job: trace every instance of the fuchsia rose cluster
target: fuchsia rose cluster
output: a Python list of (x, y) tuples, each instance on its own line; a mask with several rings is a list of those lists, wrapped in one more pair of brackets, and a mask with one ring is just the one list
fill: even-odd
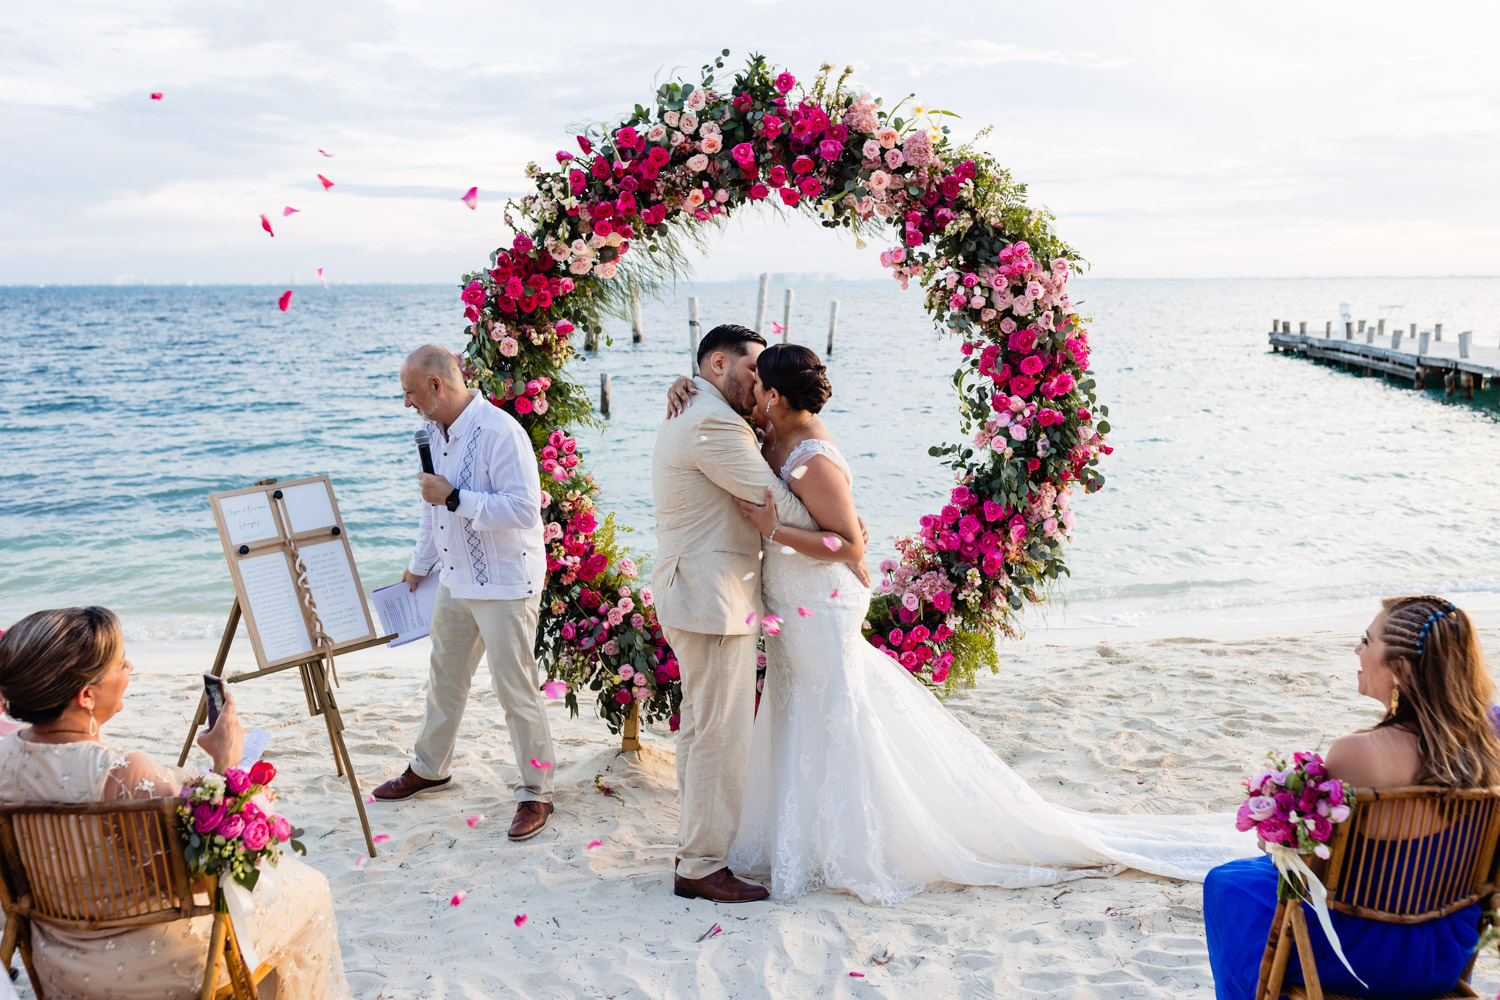
[(1261, 840), (1325, 859), (1331, 855), (1328, 846), (1336, 824), (1348, 820), (1354, 801), (1353, 789), (1346, 783), (1330, 777), (1321, 757), (1317, 754), (1297, 752), (1290, 767), (1284, 759), (1272, 753), (1267, 755), (1271, 766), (1242, 782), (1247, 796), (1236, 814), (1236, 828), (1241, 831), (1254, 830)]
[[(508, 206), (505, 219), (517, 235), (458, 286), (469, 334), (464, 371), (496, 404), (508, 408), (531, 434), (543, 477), (549, 579), (543, 603), (541, 653), (554, 683), (566, 681), (571, 706), (578, 691), (596, 691), (600, 713), (617, 729), (630, 707), (657, 721), (676, 716), (681, 694), (631, 560), (598, 510), (598, 487), (585, 472), (572, 428), (595, 420), (587, 395), (566, 373), (576, 331), (600, 336), (607, 315), (623, 311), (631, 287), (645, 287), (674, 270), (672, 250), (692, 231), (755, 201), (806, 210), (824, 222), (891, 241), (880, 260), (904, 286), (918, 280), (935, 321), (958, 335), (964, 444), (935, 449), (954, 469), (952, 501), (922, 520), (919, 533), (896, 543), (901, 558), (889, 567), (871, 607), (868, 637), (923, 680), (940, 685), (974, 673), (978, 635), (1011, 634), (1010, 615), (1038, 599), (1063, 568), (1062, 547), (1073, 526), (1070, 496), (1102, 486), (1097, 461), (1109, 453), (1107, 411), (1094, 400), (1087, 336), (1067, 289), (1078, 256), (1051, 231), (1048, 214), (1025, 206), (1024, 191), (991, 156), (958, 149), (935, 121), (945, 112), (904, 112), (850, 86), (826, 65), (810, 83), (755, 56), (733, 76), (708, 66), (701, 82), (669, 82), (625, 118), (556, 153), (556, 168), (527, 167), (536, 190)], [(619, 594), (624, 587), (635, 610), (614, 617), (583, 597)]]
[(180, 794), (183, 800), (178, 807), (179, 833), (191, 875), (196, 878), (206, 875), (230, 877), (248, 889), (253, 888), (259, 862), (264, 859), (275, 865), (280, 853), (280, 845), (292, 840), (292, 827), (285, 818), (272, 812), (276, 796), (270, 785), (276, 774), (273, 764), (260, 760), (248, 770), (229, 768), (223, 774), (205, 773), (187, 780)]

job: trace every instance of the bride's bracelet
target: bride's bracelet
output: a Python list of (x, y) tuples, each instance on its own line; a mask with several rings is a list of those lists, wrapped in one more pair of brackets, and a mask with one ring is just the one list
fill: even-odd
[(777, 530), (781, 527), (779, 521), (777, 524), (771, 531), (767, 538), (768, 541), (773, 541)]

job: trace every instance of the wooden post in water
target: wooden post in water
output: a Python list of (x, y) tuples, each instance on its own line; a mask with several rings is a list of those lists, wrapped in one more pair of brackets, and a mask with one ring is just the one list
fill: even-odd
[(788, 343), (790, 322), (794, 298), (794, 290), (790, 287), (786, 289), (784, 308), (784, 315), (782, 327), (782, 344)]
[(695, 378), (698, 374), (697, 352), (700, 339), (699, 332), (699, 309), (697, 297), (690, 297), (688, 301), (689, 305), (688, 346), (690, 359), (689, 374)]
[[(1372, 325), (1366, 328), (1366, 344), (1372, 344), (1377, 331), (1376, 327)], [(1384, 321), (1383, 320), (1379, 322), (1381, 328), (1379, 332), (1383, 334)]]
[(1345, 326), (1346, 340), (1353, 340), (1354, 335), (1353, 320), (1345, 322)]
[(1409, 329), (1408, 336), (1415, 338), (1417, 334), (1417, 323), (1414, 322), (1410, 324)]
[(1434, 329), (1434, 340), (1441, 341), (1442, 337), (1442, 323), (1436, 323)]
[(609, 373), (601, 373), (600, 408), (601, 415), (608, 417), (610, 414), (611, 402), (611, 377)]
[(1362, 319), (1358, 321), (1358, 328), (1357, 332), (1362, 333), (1364, 332), (1367, 324), (1366, 320)]
[(763, 336), (765, 331), (765, 318), (768, 295), (769, 273), (761, 273), (757, 303), (756, 324), (754, 329)]
[(1444, 373), (1444, 390), (1446, 395), (1451, 396), (1453, 395), (1457, 386), (1457, 380), (1454, 372), (1450, 371)]
[(832, 300), (830, 308), (829, 326), (826, 352), (826, 356), (831, 357), (834, 352), (835, 336), (839, 306), (839, 300)]
[(1472, 331), (1459, 332), (1458, 338), (1459, 354), (1459, 358), (1466, 358), (1470, 357), (1470, 350), (1472, 339)]
[(1305, 336), (1307, 332), (1307, 323), (1304, 321), (1299, 321), (1299, 335)]
[(1460, 374), (1460, 382), (1463, 393), (1463, 398), (1471, 401), (1474, 397), (1475, 380), (1480, 377), (1468, 372), (1464, 372)]
[(1431, 336), (1429, 331), (1422, 331), (1418, 337), (1418, 347), (1417, 351), (1419, 358), (1428, 354)]
[(632, 343), (643, 343), (643, 329), (642, 308), (639, 290), (632, 287)]
[(1331, 338), (1332, 334), (1332, 320), (1325, 322), (1325, 338)]
[(1393, 351), (1399, 351), (1403, 336), (1403, 331), (1398, 328), (1393, 329), (1390, 349)]

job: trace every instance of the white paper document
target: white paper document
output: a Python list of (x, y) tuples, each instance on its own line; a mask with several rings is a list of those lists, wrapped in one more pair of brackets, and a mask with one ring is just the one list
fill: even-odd
[(303, 617), (294, 582), (283, 551), (278, 549), (262, 555), (243, 558), (237, 563), (249, 605), (248, 613), (259, 636), (266, 663), (312, 651), (312, 641)]
[(429, 636), (433, 606), (439, 583), (438, 573), (431, 573), (421, 579), (415, 591), (410, 591), (407, 584), (403, 582), (376, 589), (372, 595), (384, 634), (396, 633), (397, 637), (387, 644), (392, 648)]
[(247, 770), (260, 759), (272, 739), (271, 734), (266, 730), (256, 727), (246, 732), (243, 738), (243, 749), (242, 758), (238, 766), (243, 770)]
[(283, 498), (290, 523), (290, 531), (294, 534), (335, 525), (337, 521), (333, 511), (328, 486), (323, 480), (284, 488)]
[(300, 553), (307, 571), (308, 584), (325, 632), (336, 644), (367, 637), (369, 632), (364, 605), (355, 584), (352, 568), (343, 541), (336, 538), (330, 541), (301, 546)]
[(226, 526), (230, 544), (235, 546), (276, 536), (278, 531), (271, 509), (270, 495), (264, 492), (260, 492), (219, 499), (218, 504)]

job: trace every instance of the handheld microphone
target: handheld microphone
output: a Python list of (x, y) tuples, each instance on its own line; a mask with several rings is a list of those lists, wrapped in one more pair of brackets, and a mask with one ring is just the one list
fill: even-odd
[(414, 435), (423, 471), (428, 474), (435, 474), (429, 442), (429, 436), (424, 429), (418, 429)]

